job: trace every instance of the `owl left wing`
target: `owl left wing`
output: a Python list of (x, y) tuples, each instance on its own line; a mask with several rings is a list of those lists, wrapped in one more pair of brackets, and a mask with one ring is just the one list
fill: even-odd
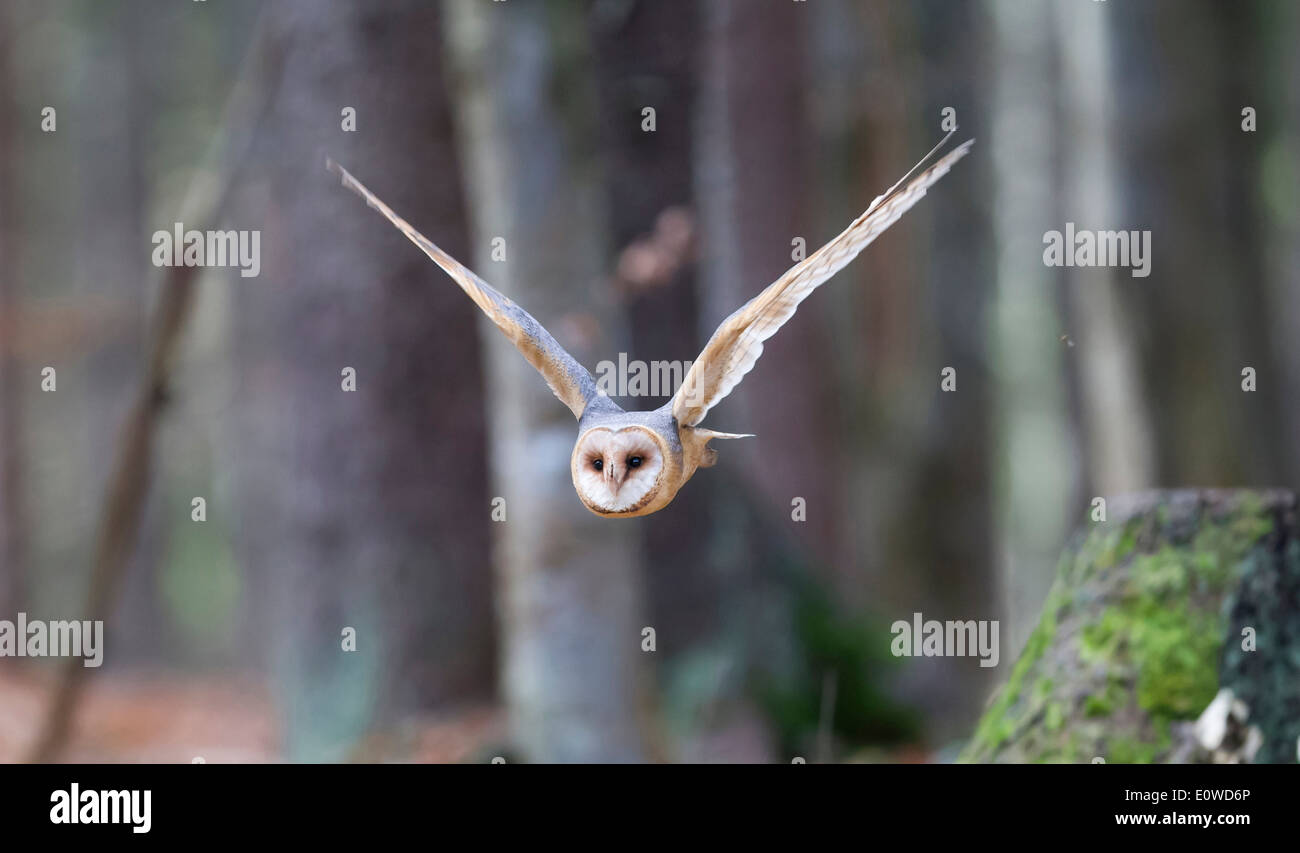
[[(672, 414), (680, 426), (694, 426), (700, 423), (711, 408), (725, 397), (753, 367), (763, 350), (763, 343), (794, 315), (800, 303), (814, 290), (833, 276), (925, 195), (927, 188), (948, 172), (952, 165), (968, 152), (974, 140), (969, 140), (947, 154), (909, 182), (911, 173), (883, 195), (874, 200), (869, 208), (840, 234), (816, 252), (796, 265), (722, 322), (688, 372), (672, 401)], [(934, 155), (932, 150), (913, 171)]]
[(592, 397), (598, 396), (597, 386), (591, 374), (572, 357), (535, 318), (507, 297), (492, 287), (417, 231), (338, 164), (327, 159), (327, 168), (341, 177), (343, 185), (362, 197), (444, 270), (513, 343), (527, 361), (539, 371), (555, 395), (580, 419)]

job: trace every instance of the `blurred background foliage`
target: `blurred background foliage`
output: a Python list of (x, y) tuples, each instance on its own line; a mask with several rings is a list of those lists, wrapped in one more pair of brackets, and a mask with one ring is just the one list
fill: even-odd
[[(68, 755), (109, 760), (382, 760), (717, 761), (931, 759), (952, 756), (1035, 622), (1061, 546), (1092, 498), (1152, 487), (1293, 483), (1300, 468), (1300, 289), (1300, 72), (1294, 50), (1300, 15), (1294, 3), (879, 0), (555, 0), (120, 2), (3, 0), (0, 16), (0, 617), (71, 618), (81, 612), (104, 493), (128, 405), (141, 379), (161, 272), (150, 265), (151, 234), (178, 221), (188, 192), (230, 182), (231, 199), (216, 227), (262, 231), (262, 274), (203, 270), (168, 394), (143, 521)], [(792, 239), (821, 246), (937, 141), (949, 106), (975, 151), (915, 209), (802, 309), (709, 423), (759, 437), (731, 445), (664, 513), (622, 524), (587, 516), (567, 479), (574, 424), (533, 373), (440, 272), (323, 170), (335, 157), (417, 227), (529, 309), (579, 360), (691, 360), (718, 321), (791, 265)], [(934, 619), (1002, 619), (1000, 666), (982, 670), (976, 658), (891, 658), (889, 624), (917, 612)], [(1088, 229), (1152, 229), (1152, 273), (1043, 266), (1042, 235), (1069, 222)], [(42, 721), (52, 668), (0, 659), (0, 759), (18, 757)], [(691, 251), (650, 274), (633, 262), (663, 249), (653, 236), (670, 223), (690, 223)], [(234, 128), (225, 103), (240, 86), (267, 107)], [(212, 142), (245, 133), (254, 141), (241, 153), (205, 160)], [(357, 368), (358, 392), (339, 391), (342, 367)], [(40, 391), (42, 367), (57, 367), (58, 392)], [(940, 370), (957, 369), (957, 392), (939, 391)], [(342, 627), (358, 629), (358, 651), (340, 650)], [(190, 521), (192, 497), (207, 498), (207, 521)], [(1245, 366), (1257, 370), (1258, 391), (1240, 390)], [(41, 131), (44, 107), (57, 109), (57, 131)], [(341, 129), (341, 109), (356, 108), (356, 132)], [(500, 496), (508, 519), (494, 524), (489, 501)], [(493, 238), (506, 238), (507, 260), (491, 259)], [(655, 627), (656, 650), (641, 649), (643, 627)]]

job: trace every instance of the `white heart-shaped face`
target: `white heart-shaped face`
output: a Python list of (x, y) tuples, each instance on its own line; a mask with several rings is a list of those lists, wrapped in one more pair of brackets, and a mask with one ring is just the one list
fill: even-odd
[(643, 427), (629, 427), (616, 431), (600, 427), (589, 430), (579, 438), (572, 461), (574, 485), (580, 497), (589, 508), (601, 513), (627, 513), (639, 509), (654, 499), (660, 488), (664, 462), (659, 446), (652, 435)]

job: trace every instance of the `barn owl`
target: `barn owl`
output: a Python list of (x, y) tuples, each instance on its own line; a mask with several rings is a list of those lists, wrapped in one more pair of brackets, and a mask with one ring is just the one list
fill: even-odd
[(900, 181), (879, 197), (838, 236), (786, 272), (720, 324), (667, 404), (651, 411), (624, 411), (601, 390), (593, 378), (531, 315), (423, 236), (338, 164), (327, 160), (327, 168), (339, 175), (344, 186), (361, 196), (445, 271), (513, 343), (578, 420), (578, 436), (569, 462), (573, 484), (583, 504), (596, 515), (615, 519), (643, 516), (665, 508), (699, 468), (712, 466), (718, 456), (710, 441), (753, 436), (713, 431), (700, 425), (711, 408), (728, 395), (754, 366), (767, 340), (794, 315), (799, 304), (815, 289), (828, 280), (925, 195), (927, 189), (967, 153), (974, 140), (967, 141), (916, 174), (942, 147), (947, 137)]

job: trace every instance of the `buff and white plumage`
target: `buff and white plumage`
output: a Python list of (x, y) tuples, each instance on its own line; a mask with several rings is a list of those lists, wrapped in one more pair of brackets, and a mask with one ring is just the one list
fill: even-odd
[(710, 467), (717, 457), (710, 440), (748, 436), (716, 432), (699, 426), (711, 408), (728, 395), (757, 362), (766, 341), (793, 316), (802, 300), (846, 265), (926, 194), (926, 190), (970, 150), (972, 139), (955, 148), (919, 174), (914, 174), (942, 147), (942, 143), (835, 238), (780, 277), (720, 324), (666, 406), (650, 411), (624, 411), (599, 390), (593, 377), (528, 313), (428, 240), (332, 160), (327, 167), (341, 176), (343, 185), (360, 195), (439, 265), (467, 294), (541, 374), (555, 394), (579, 418), (579, 434), (570, 460), (574, 488), (587, 509), (604, 517), (637, 517), (665, 508), (699, 467)]

